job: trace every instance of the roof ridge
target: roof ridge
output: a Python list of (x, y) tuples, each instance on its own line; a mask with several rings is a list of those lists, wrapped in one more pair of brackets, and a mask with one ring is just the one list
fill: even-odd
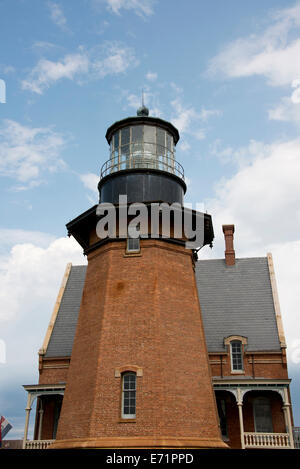
[[(262, 256), (246, 257), (241, 257), (235, 259), (237, 260), (244, 260), (261, 259), (267, 259), (267, 254), (266, 256)], [(198, 262), (205, 261), (214, 261), (221, 260), (225, 262), (225, 258), (215, 258), (213, 259), (198, 259), (197, 263)]]

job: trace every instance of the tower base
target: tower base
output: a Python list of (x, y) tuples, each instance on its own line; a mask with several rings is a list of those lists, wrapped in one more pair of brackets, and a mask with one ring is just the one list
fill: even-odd
[(70, 439), (66, 440), (58, 440), (49, 447), (49, 449), (152, 449), (156, 448), (163, 449), (174, 449), (178, 448), (185, 449), (228, 449), (228, 446), (220, 439), (187, 438), (177, 437), (162, 437), (158, 438), (144, 437), (105, 437), (101, 438)]

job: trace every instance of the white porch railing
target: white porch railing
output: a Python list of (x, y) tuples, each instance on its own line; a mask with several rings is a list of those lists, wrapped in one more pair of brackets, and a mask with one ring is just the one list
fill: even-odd
[(46, 449), (56, 440), (27, 440), (25, 443), (25, 449)]
[(253, 433), (245, 432), (244, 435), (245, 448), (291, 448), (289, 433)]

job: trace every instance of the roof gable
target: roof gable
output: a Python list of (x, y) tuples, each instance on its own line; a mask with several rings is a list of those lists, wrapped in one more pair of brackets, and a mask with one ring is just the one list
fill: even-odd
[(46, 358), (55, 357), (70, 357), (72, 352), (73, 343), (78, 317), (85, 278), (87, 265), (81, 265), (79, 266), (72, 266), (65, 288), (51, 336), (49, 342), (45, 355)]
[(201, 260), (197, 262), (195, 272), (208, 350), (210, 352), (225, 350), (224, 338), (233, 335), (237, 335), (247, 337), (247, 351), (267, 351), (280, 350), (280, 346), (271, 284), (267, 257), (260, 258), (250, 258), (236, 259), (235, 265), (227, 266), (224, 259), (210, 260)]
[[(206, 338), (207, 347), (209, 352), (220, 352), (225, 350), (224, 339), (229, 336), (236, 335), (247, 337), (247, 351), (280, 351), (280, 345), (267, 258), (252, 258), (236, 259), (235, 266), (226, 266), (224, 259), (208, 260), (201, 260), (196, 263), (195, 273)], [(71, 356), (87, 266), (82, 264), (81, 266), (72, 266), (64, 291), (45, 355), (46, 358), (55, 357), (67, 357)]]

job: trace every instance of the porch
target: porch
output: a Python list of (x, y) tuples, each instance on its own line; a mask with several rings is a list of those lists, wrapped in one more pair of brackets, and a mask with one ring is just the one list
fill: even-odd
[[(46, 449), (55, 441), (61, 406), (65, 388), (65, 383), (60, 384), (30, 385), (23, 386), (28, 394), (26, 412), (25, 426), (23, 442), (23, 449)], [(37, 398), (37, 402), (33, 440), (28, 440), (28, 433), (30, 420), (30, 416), (33, 403)]]
[[(251, 449), (249, 448), (262, 449), (290, 449), (295, 448), (288, 390), (289, 381), (275, 382), (271, 380), (256, 380), (237, 382), (214, 379), (214, 388), (216, 395), (222, 435), (225, 442), (232, 448)], [(23, 386), (28, 393), (24, 438), (23, 443), (23, 449), (47, 449), (55, 440), (61, 404), (65, 388), (64, 384), (42, 385)], [(28, 433), (30, 414), (34, 399), (38, 399), (35, 422), (34, 440), (28, 440)], [(270, 400), (270, 415), (268, 418), (268, 409), (266, 398)]]
[(46, 449), (56, 440), (26, 440), (24, 444), (23, 449), (36, 449), (40, 450), (42, 449)]
[(276, 449), (294, 449), (294, 444), (293, 431), (291, 413), (291, 406), (288, 391), (289, 380), (285, 380), (279, 381), (258, 379), (254, 380), (214, 379), (214, 387), (217, 403), (220, 422), (220, 427), (223, 438), (230, 448), (252, 449), (265, 449), (269, 448)]

